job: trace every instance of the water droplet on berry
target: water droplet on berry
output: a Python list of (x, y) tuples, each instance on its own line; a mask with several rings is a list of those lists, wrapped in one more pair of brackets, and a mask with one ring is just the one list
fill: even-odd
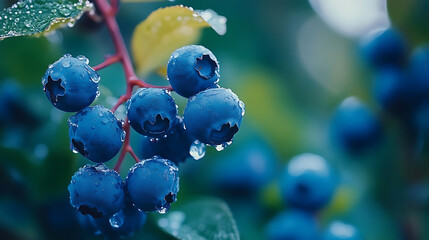
[(120, 212), (115, 214), (109, 219), (109, 221), (110, 225), (114, 228), (118, 228), (122, 226), (124, 222), (124, 219), (122, 215), (124, 215)]
[(169, 208), (163, 207), (158, 210), (157, 211), (158, 213), (163, 214), (168, 213), (166, 212), (170, 209)]
[(178, 52), (174, 52), (172, 55), (173, 58), (177, 58), (179, 55), (179, 53)]
[(239, 106), (242, 111), (241, 115), (244, 116), (245, 114), (245, 106), (244, 102), (240, 101), (239, 102)]
[(221, 151), (225, 149), (225, 148), (224, 144), (219, 144), (221, 145), (216, 145), (215, 148), (217, 151)]
[(89, 64), (89, 59), (82, 55), (80, 55), (76, 57), (77, 59), (87, 64)]
[(121, 135), (121, 140), (123, 143), (126, 137), (126, 133), (124, 130)]
[(195, 160), (199, 160), (205, 156), (206, 147), (205, 144), (204, 144), (197, 140), (195, 140), (190, 147), (189, 152), (189, 153)]
[(232, 144), (232, 139), (231, 141), (220, 144), (215, 146), (215, 149), (218, 151), (222, 151), (228, 146)]
[(69, 59), (65, 59), (61, 61), (61, 65), (65, 68), (67, 68), (71, 67), (71, 61)]

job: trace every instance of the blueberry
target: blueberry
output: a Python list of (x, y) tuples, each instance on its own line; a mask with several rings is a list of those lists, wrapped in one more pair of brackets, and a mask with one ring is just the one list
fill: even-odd
[(199, 45), (190, 45), (178, 49), (173, 52), (169, 60), (167, 68), (167, 74), (171, 85), (175, 92), (184, 97), (188, 98), (198, 93), (199, 92), (209, 88), (215, 88), (219, 80), (219, 65), (217, 60), (211, 51), (204, 47)]
[(143, 226), (146, 220), (146, 214), (138, 209), (134, 206), (127, 200), (124, 208), (110, 217), (98, 218), (90, 218), (91, 224), (102, 234), (108, 237), (114, 238), (123, 237), (130, 237), (139, 229)]
[(164, 136), (172, 130), (177, 122), (177, 108), (174, 100), (166, 90), (153, 88), (140, 88), (131, 98), (127, 103), (128, 116), (130, 124), (138, 133), (151, 137), (156, 138)]
[(267, 235), (269, 240), (287, 240), (291, 239), (296, 240), (314, 240), (319, 238), (318, 234), (318, 230), (317, 223), (315, 217), (306, 212), (298, 210), (292, 210), (280, 213), (276, 216), (268, 223), (267, 229)]
[(331, 223), (327, 230), (326, 230), (322, 236), (322, 240), (359, 240), (363, 239), (358, 231), (354, 226), (337, 221), (336, 221), (332, 223)]
[(420, 99), (429, 99), (429, 77), (428, 73), (429, 63), (429, 45), (425, 45), (427, 46), (422, 46), (415, 49), (412, 55), (410, 60), (410, 64), (409, 68), (411, 73), (411, 77), (410, 81), (416, 89), (416, 93)]
[(120, 210), (121, 210), (124, 205), (124, 184), (118, 173), (102, 164), (98, 164), (96, 165), (86, 165), (78, 170), (72, 177), (71, 183), (69, 184), (68, 188), (70, 195), (70, 204), (73, 206), (84, 215), (88, 214), (95, 218), (106, 217), (111, 216)]
[(210, 169), (210, 178), (214, 185), (223, 192), (226, 192), (234, 194), (245, 195), (258, 192), (264, 186), (275, 176), (277, 160), (277, 157), (269, 145), (261, 139), (252, 139), (251, 141), (241, 145), (243, 146), (235, 151), (233, 151), (217, 160)]
[(179, 119), (174, 130), (170, 134), (165, 137), (162, 137), (156, 140), (150, 137), (143, 136), (141, 145), (140, 158), (147, 159), (157, 155), (164, 158), (168, 159), (177, 164), (184, 161), (191, 156), (189, 152), (192, 144), (194, 140), (187, 132), (184, 127), (183, 120)]
[(414, 108), (418, 100), (418, 96), (417, 92), (418, 87), (413, 83), (408, 75), (404, 70), (397, 68), (384, 68), (379, 71), (376, 75), (374, 82), (374, 94), (376, 99), (383, 109), (393, 114), (398, 115), (405, 115), (410, 113)]
[(201, 92), (189, 99), (184, 114), (184, 121), (187, 131), (194, 137), (205, 144), (216, 145), (224, 144), (230, 142), (239, 129), (243, 117), (245, 112), (245, 105), (230, 89), (218, 88), (212, 88)]
[(96, 227), (94, 224), (93, 220), (94, 218), (87, 214), (88, 215), (84, 215), (80, 212), (78, 211), (74, 213), (76, 213), (76, 217), (79, 224), (84, 230), (88, 232), (96, 235), (100, 235), (101, 233)]
[(65, 55), (50, 66), (42, 79), (43, 89), (50, 102), (59, 109), (68, 112), (77, 112), (90, 105), (94, 101), (98, 94), (98, 83), (100, 79), (99, 75), (88, 65), (88, 61), (85, 57), (81, 56), (74, 58), (69, 55)]
[(334, 193), (336, 186), (335, 179), (331, 169), (325, 159), (317, 155), (306, 153), (294, 157), (290, 161), (282, 173), (281, 182), (280, 184), (282, 196), (291, 206), (310, 211), (318, 210), (327, 205), (330, 201)]
[(128, 174), (126, 181), (126, 189), (132, 203), (139, 209), (146, 212), (157, 211), (164, 214), (170, 207), (171, 203), (175, 202), (179, 187), (179, 180), (178, 169), (175, 164), (168, 160), (157, 156), (141, 161), (133, 166)]
[(381, 67), (390, 66), (402, 66), (405, 62), (407, 55), (407, 48), (406, 41), (398, 31), (394, 29), (384, 29), (376, 32), (363, 39), (360, 46), (362, 55), (369, 65), (377, 69)]
[(343, 101), (337, 109), (333, 117), (331, 125), (331, 133), (334, 141), (345, 150), (349, 153), (354, 154), (362, 153), (375, 146), (379, 142), (382, 135), (382, 129), (380, 121), (376, 115), (365, 105), (355, 97), (349, 97)]
[(110, 110), (107, 109), (100, 105), (86, 108), (79, 112), (69, 118), (69, 127), (70, 147), (74, 152), (78, 152), (83, 156), (88, 159), (95, 162), (106, 162), (115, 156), (120, 151), (125, 134), (122, 128), (122, 122), (117, 119)]

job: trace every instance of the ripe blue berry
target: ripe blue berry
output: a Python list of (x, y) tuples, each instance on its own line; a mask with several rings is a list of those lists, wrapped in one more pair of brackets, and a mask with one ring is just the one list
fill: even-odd
[(377, 68), (388, 66), (402, 66), (406, 60), (407, 54), (407, 46), (405, 40), (399, 32), (393, 29), (386, 29), (374, 33), (364, 39), (361, 43), (361, 51), (364, 58), (372, 67)]
[(349, 153), (355, 154), (364, 152), (378, 143), (382, 134), (382, 129), (380, 121), (376, 115), (369, 110), (367, 106), (362, 103), (355, 97), (349, 97), (343, 101), (336, 111), (333, 118), (331, 126), (331, 133), (334, 141)]
[(93, 234), (98, 235), (102, 234), (101, 233), (94, 225), (93, 220), (94, 218), (89, 215), (84, 215), (78, 211), (74, 213), (76, 213), (76, 217), (78, 221), (80, 226), (86, 231)]
[(178, 190), (179, 190), (179, 178), (177, 165), (168, 160), (156, 156), (152, 158), (144, 160), (136, 164), (131, 168), (126, 180), (126, 189), (132, 203), (139, 209), (146, 212), (153, 211), (157, 211), (164, 214), (170, 207), (171, 203), (175, 202)]
[(230, 89), (218, 88), (212, 88), (201, 92), (189, 99), (184, 114), (184, 121), (187, 131), (194, 137), (205, 144), (216, 145), (224, 144), (230, 142), (239, 129), (243, 117), (245, 112), (245, 105)]
[(429, 99), (429, 77), (428, 73), (429, 63), (429, 46), (422, 46), (415, 49), (413, 53), (410, 60), (410, 66), (409, 66), (411, 74), (411, 84), (415, 85), (416, 93), (420, 99)]
[(184, 97), (188, 98), (198, 93), (199, 92), (209, 88), (215, 88), (217, 83), (219, 80), (219, 65), (217, 60), (211, 51), (204, 47), (199, 45), (190, 45), (178, 49), (174, 51), (169, 60), (167, 68), (167, 74), (171, 85), (175, 92)]
[(90, 105), (94, 101), (98, 94), (98, 83), (100, 79), (99, 75), (88, 65), (88, 61), (85, 57), (81, 56), (74, 58), (69, 55), (65, 55), (50, 66), (42, 79), (43, 89), (50, 102), (59, 109), (68, 112), (77, 112)]
[(398, 68), (384, 68), (379, 71), (376, 75), (374, 83), (374, 93), (375, 97), (378, 102), (385, 110), (397, 115), (402, 115), (410, 113), (413, 110), (415, 105), (418, 98), (417, 90), (418, 88), (404, 71)]
[(91, 222), (94, 227), (104, 235), (107, 237), (115, 238), (122, 237), (130, 237), (139, 229), (143, 226), (146, 220), (146, 214), (138, 209), (134, 206), (128, 201), (126, 201), (125, 207), (117, 213), (110, 217), (100, 218), (91, 218)]
[(100, 105), (86, 108), (79, 112), (69, 118), (69, 127), (70, 147), (74, 152), (78, 152), (83, 156), (88, 159), (95, 162), (106, 162), (115, 156), (120, 151), (125, 134), (122, 128), (122, 122), (117, 119), (110, 110), (107, 109)]
[(124, 184), (118, 173), (102, 164), (98, 164), (94, 166), (90, 165), (86, 165), (78, 170), (72, 177), (71, 183), (69, 184), (68, 188), (70, 195), (70, 204), (73, 206), (84, 215), (88, 214), (95, 218), (106, 217), (111, 216), (120, 210), (121, 210), (124, 205)]
[(184, 161), (191, 156), (189, 152), (192, 144), (194, 140), (187, 132), (184, 127), (183, 121), (180, 119), (173, 132), (172, 132), (165, 137), (154, 139), (150, 137), (143, 136), (141, 145), (140, 158), (147, 159), (157, 155), (163, 158), (168, 159), (177, 164)]
[(297, 210), (293, 210), (285, 212), (279, 214), (273, 219), (269, 223), (267, 227), (267, 235), (269, 240), (287, 240), (291, 239), (296, 240), (312, 240), (319, 239), (316, 218), (309, 213)]
[(153, 88), (140, 88), (131, 98), (127, 103), (127, 113), (129, 120), (131, 126), (140, 134), (155, 138), (164, 136), (172, 130), (177, 122), (177, 108), (174, 100), (166, 90)]
[(331, 223), (327, 230), (326, 230), (322, 236), (322, 240), (359, 240), (363, 239), (358, 231), (354, 226), (337, 221), (336, 221), (332, 223)]
[(292, 158), (282, 173), (281, 184), (281, 192), (284, 199), (292, 206), (306, 210), (313, 211), (320, 209), (329, 203), (334, 193), (336, 186), (332, 171), (325, 159), (317, 155), (308, 153), (296, 156)]
[(252, 141), (245, 144), (239, 149), (217, 160), (210, 169), (210, 178), (214, 185), (223, 192), (226, 192), (234, 194), (242, 194), (255, 193), (259, 190), (271, 180), (273, 179), (276, 171), (276, 163), (277, 158), (275, 154), (268, 144), (261, 139), (253, 139)]

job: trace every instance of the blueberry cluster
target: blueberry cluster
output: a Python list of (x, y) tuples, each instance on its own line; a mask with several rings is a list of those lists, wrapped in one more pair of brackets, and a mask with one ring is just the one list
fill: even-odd
[(129, 125), (144, 138), (142, 146), (142, 159), (130, 169), (124, 182), (118, 173), (103, 164), (118, 154), (126, 137), (122, 121), (116, 118), (110, 110), (100, 105), (90, 106), (99, 94), (98, 89), (99, 75), (88, 65), (89, 61), (81, 56), (74, 58), (67, 54), (50, 66), (42, 80), (43, 88), (49, 101), (57, 108), (63, 111), (76, 113), (69, 118), (69, 133), (71, 150), (92, 161), (96, 165), (85, 165), (74, 174), (68, 188), (70, 195), (70, 203), (78, 212), (79, 221), (93, 233), (99, 233), (109, 237), (128, 237), (144, 224), (147, 212), (165, 213), (176, 200), (179, 189), (178, 163), (183, 162), (187, 157), (203, 158), (205, 146), (210, 145), (222, 148), (231, 143), (233, 137), (239, 128), (244, 114), (244, 105), (231, 90), (222, 88), (217, 85), (219, 78), (219, 65), (213, 54), (207, 49), (201, 46), (190, 45), (176, 50), (172, 55), (168, 64), (168, 77), (175, 92), (189, 99), (183, 118), (178, 115), (177, 106), (169, 91), (158, 88), (140, 88), (127, 101), (126, 106)]
[(281, 213), (276, 216), (268, 223), (267, 230), (268, 239), (273, 240), (283, 240), (287, 239), (302, 240), (312, 240), (316, 239), (331, 240), (357, 240), (362, 239), (356, 229), (351, 225), (340, 222), (334, 222), (321, 234), (318, 228), (318, 225), (315, 214), (320, 210), (329, 204), (335, 192), (336, 186), (336, 178), (331, 167), (325, 159), (318, 155), (307, 153), (293, 157), (283, 171), (280, 182), (280, 187), (282, 198), (292, 209)]
[[(429, 129), (429, 76), (427, 72), (429, 65), (429, 46), (418, 46), (408, 58), (408, 48), (406, 40), (398, 30), (390, 28), (371, 33), (360, 42), (360, 51), (364, 61), (374, 70), (373, 89), (372, 94), (380, 107), (387, 113), (399, 120), (409, 135), (420, 133), (427, 134)], [(331, 130), (332, 135), (337, 144), (351, 154), (360, 153), (376, 145), (383, 135), (380, 119), (364, 104), (354, 97), (349, 97), (340, 105), (334, 115)]]
[(375, 75), (373, 85), (373, 93), (375, 98), (381, 107), (387, 112), (410, 125), (417, 130), (427, 130), (428, 122), (426, 118), (429, 114), (429, 110), (426, 106), (429, 101), (429, 75), (426, 73), (429, 66), (429, 47), (425, 45), (417, 47), (408, 58), (408, 50), (407, 41), (400, 32), (392, 28), (380, 31), (366, 38), (361, 44), (361, 48), (365, 61), (374, 69)]

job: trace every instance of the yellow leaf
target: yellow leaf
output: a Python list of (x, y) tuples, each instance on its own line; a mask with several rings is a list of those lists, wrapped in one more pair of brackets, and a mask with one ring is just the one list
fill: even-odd
[(132, 39), (132, 51), (138, 73), (141, 75), (145, 75), (154, 70), (160, 67), (165, 66), (171, 53), (178, 48), (195, 43), (199, 40), (203, 28), (212, 26), (219, 34), (223, 35), (226, 31), (226, 18), (219, 16), (211, 10), (199, 11), (195, 11), (191, 8), (180, 6), (174, 6), (159, 9), (151, 13), (147, 19), (142, 22), (135, 28)]

